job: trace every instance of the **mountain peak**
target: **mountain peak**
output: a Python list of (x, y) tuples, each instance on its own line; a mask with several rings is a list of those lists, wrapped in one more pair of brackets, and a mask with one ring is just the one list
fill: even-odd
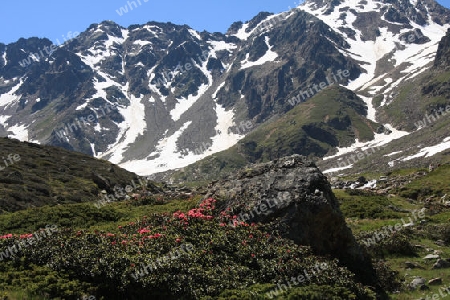
[[(308, 0), (299, 6), (300, 8), (308, 11), (312, 11), (316, 14), (330, 15), (334, 13), (342, 16), (348, 12), (355, 14), (362, 14), (372, 12), (378, 12), (381, 18), (385, 21), (413, 27), (412, 23), (423, 26), (424, 24), (436, 23), (440, 25), (448, 24), (450, 20), (449, 10), (443, 7), (434, 0), (383, 0), (379, 1), (375, 0)], [(380, 27), (376, 25), (375, 27)]]

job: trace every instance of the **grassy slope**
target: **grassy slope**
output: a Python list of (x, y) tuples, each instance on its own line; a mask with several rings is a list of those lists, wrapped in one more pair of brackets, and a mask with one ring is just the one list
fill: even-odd
[(443, 71), (431, 70), (422, 74), (413, 82), (408, 82), (399, 86), (394, 101), (382, 108), (381, 118), (388, 123), (399, 129), (410, 131), (416, 130), (417, 128), (414, 123), (424, 118), (426, 114), (431, 115), (441, 107), (445, 107), (450, 104), (450, 88), (448, 84), (450, 81), (450, 71)]
[[(399, 281), (398, 292), (391, 294), (392, 300), (417, 299), (437, 292), (439, 287), (450, 285), (450, 269), (431, 270), (433, 262), (427, 262), (421, 258), (433, 252), (429, 249), (441, 251), (441, 257), (446, 258), (450, 257), (450, 226), (446, 224), (450, 218), (450, 209), (436, 203), (426, 204), (425, 200), (431, 196), (441, 197), (445, 193), (450, 194), (450, 186), (447, 180), (450, 176), (450, 166), (446, 165), (429, 174), (391, 191), (391, 196), (376, 195), (365, 192), (334, 190), (336, 195), (340, 201), (342, 210), (347, 222), (357, 238), (361, 242), (380, 230), (383, 226), (394, 225), (411, 216), (411, 211), (427, 207), (425, 223), (421, 224), (416, 223), (411, 229), (402, 229), (399, 233), (384, 239), (375, 245), (366, 248), (373, 256), (376, 261), (380, 261), (396, 271), (396, 275), (388, 274), (385, 278), (389, 285)], [(157, 204), (140, 204), (130, 201), (111, 203), (99, 210), (87, 203), (67, 205), (64, 209), (57, 207), (47, 207), (31, 209), (14, 213), (0, 215), (0, 232), (28, 232), (33, 231), (47, 224), (57, 224), (61, 226), (70, 226), (73, 231), (93, 232), (97, 230), (104, 232), (117, 232), (118, 225), (126, 227), (130, 222), (137, 222), (146, 216), (151, 216), (155, 213), (173, 212), (179, 210), (185, 211), (196, 206), (200, 198), (193, 198), (189, 200), (174, 200)], [(82, 282), (70, 278), (64, 273), (52, 271), (44, 266), (35, 266), (30, 270), (22, 270), (8, 269), (6, 274), (13, 277), (19, 276), (22, 280), (16, 282), (17, 287), (29, 284), (33, 288), (45, 283), (41, 280), (52, 280), (63, 289), (72, 284), (80, 289), (84, 286)], [(256, 295), (262, 295), (274, 289), (274, 284), (257, 284), (248, 289), (223, 292), (220, 299), (226, 299), (234, 295), (250, 299)], [(427, 280), (438, 277), (442, 278), (443, 284), (436, 286), (430, 286), (430, 291), (409, 291), (406, 286), (414, 276), (422, 276)], [(306, 286), (293, 288), (288, 292), (292, 295), (319, 294), (326, 291), (328, 296), (332, 293), (339, 293), (338, 289), (330, 289), (324, 286), (315, 288)], [(31, 296), (26, 290), (21, 291), (13, 286), (6, 292), (12, 300)], [(419, 171), (412, 169), (395, 171), (391, 176), (404, 176)], [(405, 269), (405, 261), (417, 263), (420, 267), (413, 269)], [(434, 243), (438, 240), (444, 240), (445, 246), (439, 246)], [(85, 285), (85, 291), (93, 290), (92, 285)], [(45, 275), (45, 277), (33, 276), (34, 272)], [(416, 195), (413, 200), (407, 199), (412, 195)], [(36, 297), (33, 299), (47, 299), (44, 297)]]
[[(20, 156), (20, 160), (0, 171), (0, 213), (6, 211), (13, 211), (30, 207), (37, 207), (45, 205), (54, 205), (92, 201), (98, 198), (98, 193), (103, 189), (110, 191), (117, 184), (124, 186), (131, 184), (132, 180), (137, 181), (138, 176), (104, 160), (99, 160), (83, 154), (69, 151), (60, 148), (20, 142), (12, 139), (0, 138), (0, 157), (7, 158), (9, 154)], [(100, 175), (109, 183), (109, 187), (103, 184), (96, 175)], [(6, 166), (2, 159), (0, 163), (1, 168)]]
[[(441, 257), (446, 258), (450, 257), (450, 226), (446, 224), (450, 217), (450, 210), (436, 203), (426, 204), (425, 200), (431, 196), (441, 197), (444, 193), (450, 194), (450, 186), (447, 179), (450, 178), (450, 166), (444, 165), (428, 175), (415, 180), (391, 191), (390, 197), (362, 192), (349, 192), (341, 190), (334, 191), (340, 201), (342, 210), (347, 222), (360, 242), (370, 237), (384, 226), (395, 224), (408, 219), (412, 211), (427, 207), (425, 223), (415, 225), (410, 229), (403, 229), (399, 234), (393, 235), (366, 249), (378, 260), (398, 272), (395, 276), (390, 273), (385, 276), (386, 284), (401, 283), (397, 288), (400, 292), (391, 294), (392, 299), (414, 299), (438, 292), (439, 286), (450, 286), (450, 269), (431, 270), (432, 262), (427, 262), (421, 258), (432, 252), (426, 248), (442, 251)], [(80, 230), (84, 232), (117, 232), (118, 226), (129, 226), (130, 222), (138, 222), (147, 216), (166, 212), (171, 213), (178, 210), (185, 211), (196, 206), (200, 198), (192, 198), (188, 200), (175, 200), (157, 203), (151, 201), (139, 203), (128, 201), (109, 204), (99, 210), (89, 203), (70, 204), (62, 208), (58, 206), (37, 208), (0, 215), (0, 232), (24, 233), (34, 231), (48, 224), (57, 224), (62, 227), (70, 227), (73, 232)], [(55, 272), (43, 266), (34, 266), (30, 269), (16, 270), (15, 268), (3, 270), (5, 275), (21, 278), (6, 291), (12, 300), (30, 296), (26, 290), (20, 291), (19, 286), (29, 285), (31, 291), (48, 279), (63, 290), (72, 285), (86, 291), (95, 289), (91, 285), (67, 276), (64, 272)], [(226, 299), (234, 295), (252, 300), (256, 294), (261, 296), (276, 287), (270, 284), (257, 284), (245, 290), (223, 291), (221, 299)], [(407, 291), (406, 284), (412, 281), (413, 276), (421, 276), (428, 280), (437, 277), (443, 278), (442, 285), (430, 287), (430, 291)], [(332, 293), (340, 293), (338, 289), (321, 286), (316, 288), (307, 286), (293, 288), (288, 292), (292, 295), (312, 295), (327, 291), (329, 297)], [(414, 169), (394, 171), (391, 176), (403, 176), (419, 171)], [(411, 270), (405, 268), (405, 261), (416, 263), (421, 267)], [(439, 239), (445, 242), (445, 246), (439, 246), (434, 243)], [(199, 227), (195, 230), (206, 230), (203, 234), (210, 234), (208, 229)], [(45, 274), (44, 277), (31, 274)], [(37, 297), (33, 299), (46, 299)], [(215, 233), (221, 235), (220, 231)]]
[[(361, 194), (339, 190), (334, 191), (341, 204), (341, 209), (350, 227), (359, 241), (365, 240), (371, 237), (384, 226), (394, 225), (403, 221), (408, 222), (412, 211), (427, 208), (426, 212), (425, 223), (421, 224), (416, 223), (411, 230), (404, 229), (398, 234), (385, 239), (376, 245), (367, 248), (374, 258), (381, 260), (393, 269), (398, 272), (397, 278), (402, 282), (400, 293), (391, 294), (392, 299), (404, 300), (409, 299), (417, 299), (438, 293), (438, 287), (450, 286), (450, 269), (444, 269), (432, 270), (432, 265), (436, 260), (426, 261), (422, 258), (435, 250), (440, 251), (441, 258), (445, 259), (450, 257), (450, 227), (447, 222), (450, 218), (450, 209), (439, 204), (439, 199), (445, 194), (450, 195), (450, 166), (444, 165), (426, 176), (415, 180), (404, 186), (391, 191), (391, 197), (367, 194)], [(406, 285), (412, 281), (415, 276), (420, 276), (428, 280), (439, 277), (444, 282), (436, 286), (430, 286), (430, 291), (408, 291)], [(411, 169), (393, 172), (392, 176), (404, 175), (420, 171)], [(407, 261), (418, 264), (420, 268), (408, 269), (404, 266)], [(434, 242), (442, 239), (446, 245), (440, 246)], [(427, 204), (425, 200), (435, 195), (434, 200)]]

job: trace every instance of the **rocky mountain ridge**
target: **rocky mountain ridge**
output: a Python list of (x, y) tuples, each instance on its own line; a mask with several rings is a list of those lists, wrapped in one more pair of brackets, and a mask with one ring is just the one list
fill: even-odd
[[(6, 45), (0, 45), (0, 105), (3, 109), (1, 132), (16, 138), (59, 146), (103, 158), (142, 175), (146, 175), (186, 166), (212, 154), (230, 148), (251, 131), (285, 114), (293, 108), (292, 100), (304, 95), (302, 100), (307, 101), (333, 83), (342, 85), (357, 93), (367, 105), (367, 118), (375, 123), (377, 109), (372, 107), (372, 98), (382, 94), (393, 99), (392, 89), (427, 69), (437, 48), (437, 44), (448, 27), (449, 11), (431, 0), (416, 2), (348, 1), (333, 2), (308, 1), (293, 10), (279, 14), (261, 13), (247, 23), (234, 23), (226, 34), (197, 32), (186, 26), (153, 22), (124, 28), (110, 21), (92, 25), (84, 32), (55, 49), (49, 40), (33, 38)], [(379, 139), (391, 140), (401, 135), (388, 124), (389, 118), (383, 123), (394, 135), (380, 134)], [(240, 122), (252, 122), (251, 130), (239, 130)], [(380, 26), (366, 26), (369, 21)], [(393, 100), (382, 102), (383, 107)], [(335, 76), (343, 72), (349, 76)]]

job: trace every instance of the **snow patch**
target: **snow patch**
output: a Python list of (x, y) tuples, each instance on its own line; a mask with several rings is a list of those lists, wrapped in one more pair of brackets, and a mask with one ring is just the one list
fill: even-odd
[(16, 102), (20, 100), (21, 96), (18, 96), (15, 94), (16, 92), (21, 86), (23, 82), (23, 79), (20, 79), (20, 82), (15, 86), (8, 92), (0, 95), (0, 107), (5, 107), (5, 108)]
[(10, 118), (12, 117), (10, 116), (4, 115), (0, 115), (0, 124), (5, 127), (6, 127), (6, 121)]
[(94, 143), (90, 143), (91, 148), (94, 158), (96, 156), (95, 145)]
[(251, 35), (251, 32), (246, 32), (247, 28), (249, 27), (249, 23), (245, 23), (238, 31), (234, 36), (235, 36), (242, 40), (247, 40), (250, 35)]
[(358, 95), (365, 103), (367, 106), (367, 119), (372, 120), (370, 121), (376, 122), (376, 109), (373, 107), (372, 102), (372, 98), (367, 97), (360, 95)]
[(2, 56), (3, 62), (4, 60), (4, 64), (6, 67), (7, 63), (7, 57), (6, 48), (5, 51)]
[(145, 46), (151, 44), (153, 44), (149, 41), (137, 40), (132, 43), (142, 46)]
[(347, 169), (352, 168), (353, 166), (353, 164), (349, 164), (351, 165), (348, 165), (344, 167), (331, 168), (324, 171), (321, 173), (325, 174), (337, 172)]
[(397, 152), (393, 152), (389, 154), (383, 155), (386, 157), (390, 157), (403, 152), (404, 151), (395, 151)]
[(127, 108), (117, 107), (120, 114), (124, 117), (124, 121), (118, 124), (119, 128), (119, 132), (116, 140), (113, 144), (109, 146), (107, 151), (100, 156), (103, 157), (110, 155), (109, 161), (117, 164), (123, 161), (123, 154), (128, 148), (131, 143), (135, 142), (140, 135), (143, 135), (147, 127), (145, 116), (145, 106), (142, 104), (141, 99), (131, 95), (130, 98), (130, 104)]
[(421, 157), (431, 157), (436, 154), (446, 150), (450, 148), (450, 137), (448, 137), (443, 140), (443, 142), (433, 146), (427, 147), (422, 148), (417, 154), (401, 159), (404, 161), (406, 161)]
[(159, 172), (175, 169), (182, 168), (198, 161), (212, 154), (228, 149), (236, 144), (245, 135), (239, 135), (234, 133), (229, 129), (234, 126), (234, 112), (231, 110), (228, 111), (220, 105), (216, 103), (216, 114), (218, 118), (215, 128), (217, 134), (212, 138), (212, 143), (204, 143), (201, 147), (202, 152), (201, 154), (190, 151), (186, 154), (180, 152), (177, 148), (177, 142), (184, 131), (188, 128), (192, 121), (187, 122), (176, 132), (169, 137), (162, 139), (158, 144), (155, 152), (151, 153), (147, 159), (135, 160), (126, 162), (120, 165), (122, 167), (143, 176), (147, 176)]
[(345, 154), (352, 153), (359, 149), (363, 151), (372, 148), (376, 147), (380, 147), (392, 141), (400, 138), (409, 134), (409, 133), (404, 131), (400, 131), (387, 124), (383, 126), (392, 131), (389, 135), (384, 134), (379, 134), (375, 133), (375, 136), (373, 140), (366, 142), (360, 142), (356, 139), (355, 143), (348, 147), (337, 148), (338, 152), (334, 155), (328, 156), (323, 158), (323, 160), (328, 160)]
[(262, 65), (267, 62), (272, 62), (278, 57), (277, 53), (271, 50), (273, 46), (270, 46), (269, 41), (270, 38), (267, 35), (265, 38), (265, 42), (269, 49), (266, 52), (263, 56), (256, 61), (252, 62), (248, 61), (249, 54), (247, 52), (247, 56), (246, 58), (241, 64), (241, 69), (244, 69), (252, 67), (258, 65)]
[(228, 43), (224, 41), (209, 41), (208, 43), (213, 47), (213, 51), (215, 52), (225, 50), (232, 52), (233, 50), (237, 48), (237, 45), (232, 43)]
[(217, 94), (220, 90), (226, 83), (225, 81), (221, 83), (216, 90), (212, 95), (212, 99), (216, 99), (217, 98)]
[(193, 36), (199, 40), (202, 40), (201, 36), (198, 34), (198, 32), (192, 29), (188, 29), (188, 30), (191, 34)]
[(179, 130), (169, 137), (165, 138), (160, 141), (156, 147), (156, 151), (151, 153), (149, 157), (153, 156), (157, 156), (157, 158), (152, 160), (145, 159), (141, 160), (134, 160), (128, 161), (120, 165), (122, 167), (128, 170), (131, 170), (137, 174), (143, 176), (172, 169), (179, 167), (178, 162), (180, 161), (180, 157), (177, 158), (177, 142), (179, 138), (183, 133), (190, 125), (193, 121), (189, 121), (184, 124)]
[(28, 141), (28, 133), (27, 126), (25, 125), (13, 125), (15, 126), (8, 127), (7, 130), (8, 132), (12, 132), (12, 134), (8, 133), (8, 135), (10, 138), (14, 138), (19, 140), (22, 141)]

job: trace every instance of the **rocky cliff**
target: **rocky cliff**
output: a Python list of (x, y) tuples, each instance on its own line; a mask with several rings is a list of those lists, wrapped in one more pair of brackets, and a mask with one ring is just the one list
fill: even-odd
[(442, 39), (439, 44), (434, 63), (434, 67), (439, 67), (444, 69), (449, 67), (450, 65), (450, 28)]

